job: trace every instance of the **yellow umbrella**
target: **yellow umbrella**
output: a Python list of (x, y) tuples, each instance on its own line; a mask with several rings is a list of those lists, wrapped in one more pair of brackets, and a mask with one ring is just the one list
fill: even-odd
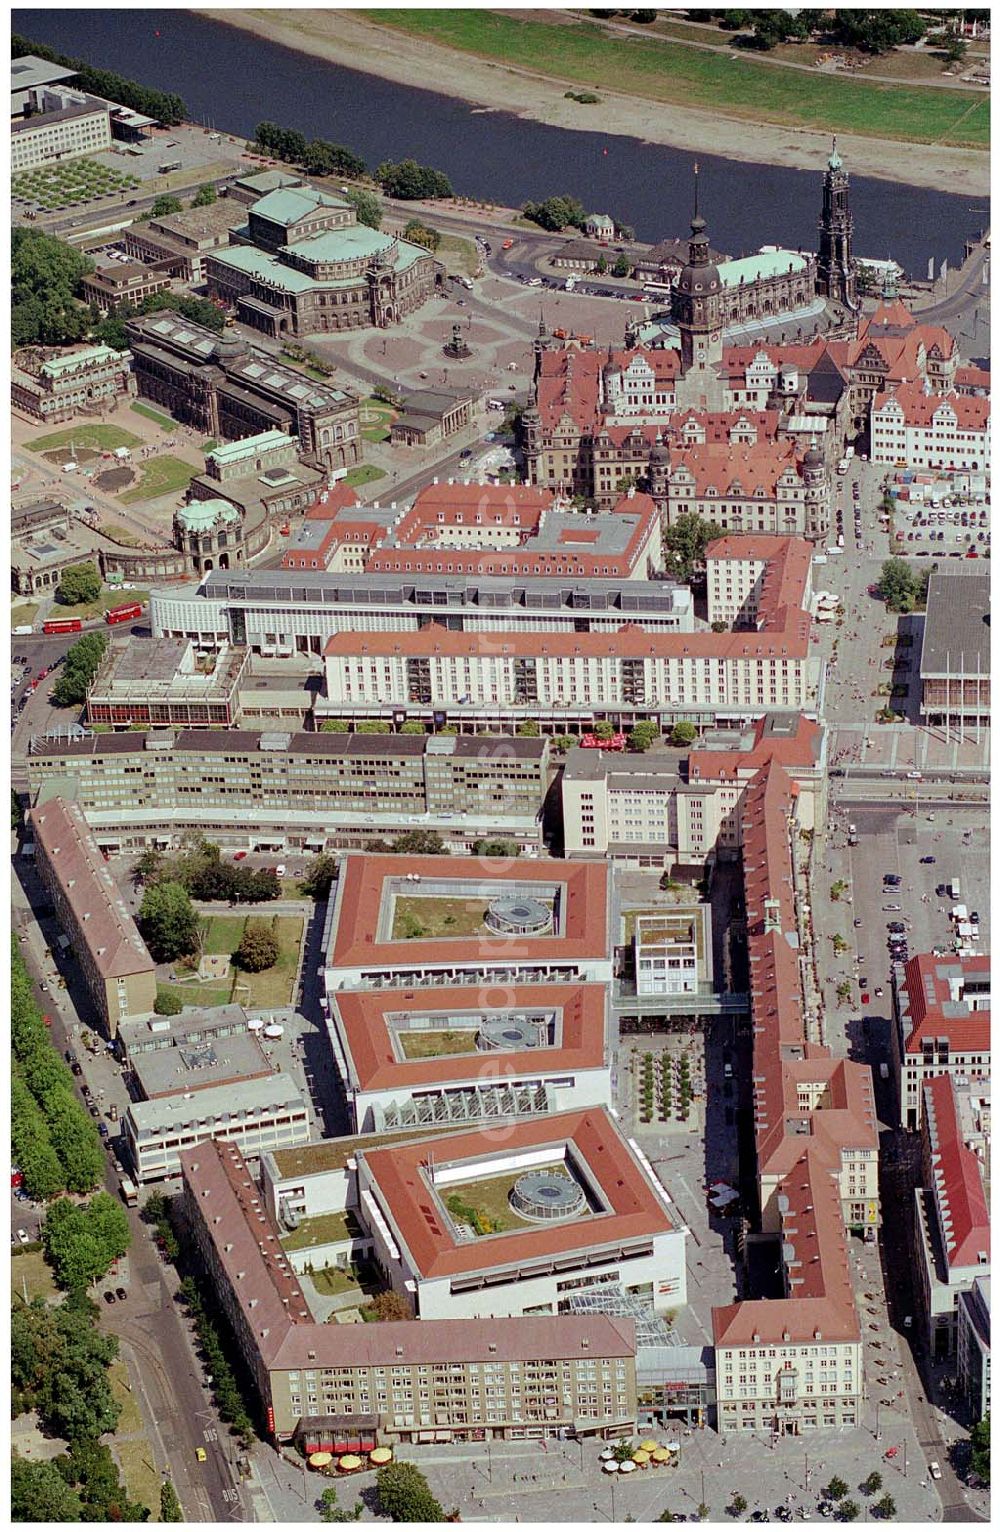
[(339, 1464), (340, 1470), (344, 1472), (352, 1472), (358, 1470), (363, 1466), (361, 1458), (353, 1454), (349, 1454), (342, 1457)]
[(654, 1439), (646, 1439), (639, 1443), (639, 1450), (648, 1454), (652, 1454), (656, 1449), (659, 1444)]
[(635, 1464), (643, 1468), (647, 1466), (650, 1460), (650, 1453), (641, 1448), (633, 1452), (631, 1460)]
[(332, 1460), (332, 1454), (327, 1451), (316, 1451), (309, 1456), (308, 1461), (310, 1467), (318, 1469), (328, 1466)]
[(671, 1453), (665, 1447), (657, 1446), (651, 1455), (653, 1463), (662, 1465), (669, 1462), (671, 1458)]
[(369, 1452), (369, 1462), (378, 1466), (385, 1465), (392, 1461), (392, 1450), (386, 1447), (378, 1447)]

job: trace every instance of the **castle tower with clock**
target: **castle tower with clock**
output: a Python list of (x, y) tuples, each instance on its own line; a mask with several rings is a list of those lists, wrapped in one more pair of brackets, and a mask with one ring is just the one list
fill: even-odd
[(692, 220), (687, 262), (674, 283), (672, 298), (672, 318), (679, 331), (681, 364), (681, 377), (678, 381), (677, 402), (679, 406), (714, 409), (721, 407), (722, 386), (717, 370), (722, 361), (723, 288), (718, 269), (711, 261), (706, 225), (698, 210), (698, 167), (695, 166), (695, 210)]

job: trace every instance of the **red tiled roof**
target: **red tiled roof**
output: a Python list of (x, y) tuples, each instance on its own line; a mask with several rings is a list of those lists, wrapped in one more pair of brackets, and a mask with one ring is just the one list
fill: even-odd
[[(490, 1084), (542, 1070), (602, 1068), (606, 1062), (606, 989), (600, 984), (514, 985), (502, 999), (477, 987), (420, 988), (414, 991), (337, 991), (332, 998), (339, 1033), (358, 1088), (363, 1091), (422, 1086), (477, 1079)], [(397, 1056), (388, 1019), (390, 1013), (440, 1014), (440, 1027), (448, 1028), (449, 1018), (462, 1013), (504, 1014), (526, 1010), (549, 1011), (562, 1010), (560, 1042), (556, 1045), (517, 1053), (478, 1052), (414, 1059)]]
[(957, 368), (955, 374), (956, 387), (981, 388), (989, 391), (991, 387), (991, 371), (972, 365), (964, 365)]
[(990, 420), (990, 400), (987, 396), (952, 393), (945, 395), (927, 393), (918, 381), (899, 384), (893, 389), (880, 396), (874, 407), (876, 414), (883, 412), (893, 401), (902, 408), (904, 422), (908, 425), (930, 427), (939, 411), (950, 410), (955, 414), (958, 428), (965, 431), (987, 431)]
[(315, 502), (305, 513), (306, 519), (328, 519), (339, 510), (359, 504), (356, 490), (350, 485), (340, 482), (324, 492), (325, 500)]
[[(918, 954), (906, 962), (900, 1000), (904, 1018), (913, 1025), (904, 1045), (906, 1054), (921, 1054), (924, 1039), (948, 1038), (952, 1053), (981, 1053), (988, 1056), (991, 1044), (990, 1013), (988, 1009), (975, 1011), (951, 1000), (950, 978), (960, 979), (964, 975), (983, 977), (991, 973), (991, 961), (988, 955), (937, 958), (930, 954)], [(958, 1013), (946, 1014), (945, 1007)]]
[[(379, 965), (386, 968), (433, 963), (473, 963), (490, 959), (507, 962), (551, 959), (580, 960), (605, 956), (609, 946), (609, 865), (602, 861), (542, 863), (484, 858), (351, 854), (342, 865), (336, 893), (337, 924), (328, 961), (333, 968)], [(404, 879), (409, 872), (428, 880), (470, 879), (523, 890), (532, 883), (564, 885), (560, 934), (503, 937), (493, 934), (461, 938), (376, 939), (385, 886), (388, 879)]]
[[(515, 1264), (671, 1232), (675, 1228), (667, 1209), (609, 1113), (600, 1107), (506, 1124), (499, 1144), (495, 1129), (487, 1127), (422, 1141), (358, 1152), (377, 1188), (384, 1213), (388, 1211), (415, 1269), (425, 1281)], [(609, 1209), (586, 1218), (529, 1229), (477, 1237), (473, 1242), (458, 1242), (435, 1206), (427, 1159), (432, 1152), (434, 1168), (469, 1162), (469, 1180), (476, 1178), (477, 1163), (492, 1153), (506, 1157), (551, 1145), (555, 1156), (569, 1143), (591, 1172)]]
[(671, 446), (670, 482), (676, 482), (684, 469), (694, 477), (696, 495), (703, 496), (713, 489), (717, 496), (754, 496), (759, 489), (769, 498), (776, 498), (779, 479), (790, 469), (797, 473), (799, 466), (794, 442), (787, 437), (777, 441), (765, 440), (752, 444), (713, 441)]
[(945, 1256), (949, 1269), (978, 1266), (980, 1254), (990, 1255), (990, 1215), (983, 1182), (982, 1169), (977, 1155), (964, 1143), (956, 1106), (953, 1079), (949, 1073), (927, 1079), (924, 1085), (924, 1129), (930, 1146), (934, 1198), (937, 1209)]
[(773, 759), (786, 768), (815, 766), (823, 730), (819, 723), (800, 714), (795, 718), (795, 733), (791, 735), (776, 735), (767, 733), (767, 715), (758, 720), (754, 727), (755, 743), (750, 751), (692, 749), (688, 756), (688, 781), (702, 783), (746, 780)]

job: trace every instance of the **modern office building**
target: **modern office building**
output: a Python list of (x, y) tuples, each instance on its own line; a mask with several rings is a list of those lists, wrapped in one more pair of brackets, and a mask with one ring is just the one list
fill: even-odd
[(892, 1069), (896, 1078), (901, 1125), (912, 1131), (921, 1127), (925, 1082), (933, 1076), (946, 1073), (976, 1081), (989, 1077), (991, 1062), (991, 961), (988, 955), (938, 957), (920, 953), (893, 969)]
[(169, 732), (101, 734), (82, 739), (37, 739), (26, 761), (31, 800), (41, 802), (58, 794), (74, 799), (102, 850), (176, 845), (185, 835), (200, 831), (230, 850), (363, 849), (372, 839), (396, 836), (417, 827), (438, 832), (454, 852), (469, 852), (477, 840), (500, 837), (514, 842), (523, 853), (541, 849), (543, 807), (548, 785), (549, 741), (538, 739), (483, 740), (463, 737), (270, 732), (200, 728)]
[[(192, 1091), (189, 1080), (178, 1080), (175, 1090), (145, 1100), (133, 1101), (125, 1114), (122, 1132), (138, 1183), (170, 1179), (180, 1174), (183, 1152), (215, 1139), (235, 1145), (246, 1159), (257, 1159), (266, 1151), (308, 1142), (312, 1128), (308, 1103), (291, 1077), (278, 1072), (255, 1077), (233, 1078)], [(147, 1054), (140, 1068), (147, 1079), (169, 1084), (174, 1072), (172, 1059)]]
[[(100, 153), (110, 148), (112, 142), (111, 107), (108, 102), (63, 84), (39, 85), (30, 90), (30, 110), (11, 120), (11, 171), (15, 175), (46, 165)], [(12, 68), (25, 63), (25, 58), (13, 62)]]
[(921, 690), (919, 715), (924, 723), (944, 728), (948, 734), (962, 738), (989, 728), (991, 716), (990, 678), (991, 660), (990, 575), (955, 574), (933, 571), (930, 575), (919, 665)]
[(183, 1155), (184, 1203), (192, 1237), (256, 1386), (271, 1434), (280, 1442), (296, 1436), (308, 1445), (329, 1438), (331, 1448), (356, 1437), (360, 1418), (368, 1441), (455, 1441), (630, 1434), (636, 1419), (634, 1321), (602, 1314), (530, 1316), (509, 1320), (453, 1320), (344, 1325), (316, 1323), (244, 1161), (235, 1147), (205, 1142)]
[(534, 862), (481, 857), (350, 855), (343, 861), (324, 932), (326, 993), (332, 1004), (338, 990), (411, 990), (450, 986), (609, 982), (612, 975), (610, 924), (610, 871), (606, 862)]
[(402, 1009), (397, 991), (337, 991), (329, 996), (327, 1029), (355, 1133), (389, 1132), (410, 1126), (460, 1124), (487, 1118), (496, 1121), (611, 1103), (608, 992), (601, 984), (560, 985), (523, 984), (495, 996), (472, 985), (423, 990)]
[(191, 641), (175, 639), (137, 639), (131, 635), (125, 640), (112, 639), (87, 694), (87, 721), (125, 730), (135, 725), (189, 729), (225, 729), (237, 721), (239, 692), (249, 669), (248, 651), (226, 646), (210, 654), (197, 651)]
[(557, 1314), (568, 1307), (568, 1294), (609, 1281), (646, 1298), (653, 1311), (662, 1313), (686, 1303), (685, 1229), (640, 1150), (626, 1139), (607, 1110), (594, 1108), (508, 1124), (501, 1139), (487, 1126), (358, 1152), (359, 1214), (373, 1241), (374, 1259), (393, 1290), (408, 1298), (418, 1319), (512, 1317), (535, 1313)]
[(36, 866), (92, 1000), (109, 1037), (114, 1039), (120, 1022), (152, 1014), (156, 997), (156, 967), (115, 883), (79, 806), (56, 796), (31, 810), (30, 823), (34, 836)]
[[(296, 569), (241, 571), (237, 575), (216, 569), (198, 588), (155, 590), (150, 603), (151, 623), (155, 636), (190, 636), (206, 648), (230, 638), (270, 658), (302, 653), (321, 655), (327, 639), (340, 632), (414, 632), (431, 621), (443, 622), (451, 631), (490, 634), (512, 631), (538, 634), (588, 632), (613, 634), (626, 623), (648, 632), (694, 632), (694, 609), (690, 590), (669, 581), (643, 582), (595, 578), (582, 582), (533, 577), (471, 577), (438, 575), (378, 576), (359, 572), (367, 556), (367, 532), (358, 552), (345, 532), (344, 567), (350, 579)], [(363, 521), (371, 520), (372, 507), (366, 507)], [(386, 521), (395, 520), (395, 506)]]

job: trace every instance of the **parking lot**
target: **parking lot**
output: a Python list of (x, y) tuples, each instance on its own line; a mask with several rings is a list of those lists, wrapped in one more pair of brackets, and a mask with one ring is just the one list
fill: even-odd
[(989, 518), (991, 509), (981, 496), (982, 503), (932, 507), (900, 500), (896, 502), (894, 551), (908, 555), (965, 556), (983, 557), (990, 546)]

